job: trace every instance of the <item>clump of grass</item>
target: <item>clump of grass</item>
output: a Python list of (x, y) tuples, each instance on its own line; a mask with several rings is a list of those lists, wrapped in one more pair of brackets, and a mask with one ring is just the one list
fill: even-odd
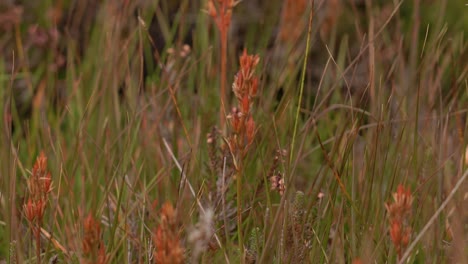
[[(0, 262), (121, 263), (181, 262), (222, 263), (254, 262), (357, 263), (413, 262), (466, 263), (465, 192), (467, 173), (466, 40), (461, 22), (453, 23), (446, 17), (456, 17), (450, 10), (461, 10), (457, 1), (440, 1), (432, 6), (423, 1), (320, 1), (301, 0), (255, 1), (208, 0), (112, 1), (52, 1), (16, 1), (0, 5), (0, 88), (0, 142)], [(48, 155), (48, 168), (55, 188), (37, 187), (46, 197), (35, 195), (32, 186), (48, 185), (48, 174), (29, 180), (27, 168), (42, 148)], [(396, 200), (389, 203), (397, 183), (406, 183), (398, 196), (415, 196), (410, 214), (401, 213)], [(168, 201), (156, 214), (148, 209), (153, 201)], [(240, 70), (232, 67), (241, 55)], [(254, 49), (258, 56), (242, 51)], [(228, 83), (235, 85), (231, 97)]]
[(312, 244), (312, 227), (313, 223), (312, 215), (309, 208), (307, 208), (306, 198), (304, 193), (300, 191), (295, 192), (294, 200), (292, 203), (291, 210), (288, 216), (287, 226), (284, 233), (285, 253), (282, 260), (283, 262), (300, 263), (305, 262), (308, 258), (309, 251)]

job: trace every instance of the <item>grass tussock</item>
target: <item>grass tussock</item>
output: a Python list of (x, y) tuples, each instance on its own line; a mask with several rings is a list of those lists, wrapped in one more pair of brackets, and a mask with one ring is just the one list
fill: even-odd
[(62, 1), (7, 1), (0, 6), (0, 262), (15, 263), (437, 263), (468, 263), (468, 194), (468, 77), (467, 22), (462, 1), (308, 1), (218, 0), (196, 1)]

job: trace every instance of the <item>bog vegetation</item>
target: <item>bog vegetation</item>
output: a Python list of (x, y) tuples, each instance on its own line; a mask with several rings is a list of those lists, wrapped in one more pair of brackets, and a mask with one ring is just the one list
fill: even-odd
[(468, 263), (468, 83), (467, 8), (463, 1), (226, 0), (64, 1), (3, 1), (0, 6), (0, 262), (14, 263)]

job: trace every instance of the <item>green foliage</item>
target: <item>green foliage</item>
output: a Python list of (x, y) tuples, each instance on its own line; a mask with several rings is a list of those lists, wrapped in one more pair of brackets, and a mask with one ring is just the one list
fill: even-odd
[[(110, 1), (88, 1), (21, 1), (15, 6), (0, 6), (0, 20), (12, 26), (0, 26), (0, 230), (0, 262), (34, 263), (36, 256), (31, 233), (23, 209), (28, 191), (27, 181), (37, 156), (42, 150), (46, 153), (53, 183), (43, 222), (42, 262), (58, 257), (60, 263), (83, 263), (84, 220), (90, 212), (99, 218), (101, 237), (109, 263), (148, 263), (155, 249), (156, 228), (163, 221), (161, 206), (166, 202), (173, 205), (177, 215), (174, 225), (187, 261), (193, 249), (186, 241), (203, 210), (209, 207), (216, 213), (210, 223), (216, 236), (208, 237), (200, 261), (206, 263), (230, 262), (284, 263), (351, 263), (357, 259), (367, 262), (394, 262), (398, 257), (389, 235), (390, 225), (386, 206), (399, 184), (409, 187), (414, 197), (412, 217), (408, 220), (412, 230), (411, 245), (467, 170), (466, 158), (468, 122), (467, 47), (465, 37), (468, 27), (467, 7), (460, 1), (423, 1), (416, 7), (406, 0), (387, 24), (383, 24), (396, 6), (392, 1), (372, 1), (372, 6), (347, 3), (352, 1), (316, 1), (309, 44), (307, 45), (309, 6), (288, 19), (296, 19), (292, 30), (281, 13), (290, 1), (241, 1), (234, 7), (228, 46), (227, 87), (231, 87), (239, 67), (239, 56), (244, 47), (251, 54), (259, 54), (259, 89), (251, 109), (256, 125), (254, 142), (245, 157), (240, 188), (236, 190), (234, 167), (224, 127), (217, 129), (218, 171), (213, 171), (206, 135), (219, 125), (220, 91), (220, 48), (219, 35), (203, 1)], [(466, 260), (466, 228), (459, 208), (465, 203), (462, 192), (458, 191), (409, 254), (410, 262), (462, 263)], [(282, 195), (272, 189), (272, 176), (283, 177), (286, 192)], [(237, 104), (234, 94), (228, 89), (227, 110)], [(236, 211), (241, 207), (242, 221), (239, 234)], [(19, 21), (8, 21), (20, 10)], [(281, 31), (287, 29), (287, 39), (281, 38)], [(413, 19), (419, 9), (419, 22)], [(295, 37), (294, 28), (302, 29)], [(376, 25), (371, 35), (370, 25)]]

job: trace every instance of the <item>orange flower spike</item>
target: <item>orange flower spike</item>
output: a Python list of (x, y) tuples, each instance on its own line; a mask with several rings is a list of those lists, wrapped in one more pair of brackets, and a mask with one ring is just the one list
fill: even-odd
[(38, 219), (42, 219), (44, 214), (46, 203), (44, 200), (41, 199), (37, 201), (36, 202), (34, 206), (35, 208), (35, 215)]
[(248, 79), (252, 78), (253, 72), (260, 59), (258, 55), (248, 55), (246, 49), (244, 49), (243, 53), (240, 58), (240, 64), (241, 72), (244, 78)]
[(243, 116), (242, 112), (238, 109), (234, 107), (231, 111), (231, 113), (228, 117), (230, 120), (231, 118), (231, 123), (233, 130), (237, 135), (238, 132), (239, 134), (242, 129), (243, 124), (242, 120)]
[(220, 2), (224, 3), (223, 4), (223, 8), (224, 18), (224, 24), (225, 28), (229, 28), (231, 20), (232, 13), (232, 9), (234, 6), (234, 1), (232, 0), (225, 0)]
[(85, 223), (84, 225), (85, 231), (89, 236), (95, 240), (98, 240), (100, 237), (100, 227), (99, 223), (95, 220), (91, 213), (89, 213), (87, 218), (85, 219)]
[(403, 185), (399, 185), (396, 192), (393, 195), (394, 203), (385, 205), (389, 215), (390, 229), (390, 237), (399, 258), (401, 257), (402, 250), (408, 245), (411, 235), (411, 228), (409, 224), (411, 214), (411, 210), (413, 199), (410, 188), (406, 189)]
[(355, 258), (352, 263), (353, 264), (362, 264), (363, 263), (361, 259), (359, 258)]
[(400, 196), (405, 194), (406, 192), (406, 191), (403, 185), (401, 184), (399, 184), (397, 188), (397, 194)]
[(164, 203), (161, 209), (161, 220), (166, 223), (171, 224), (175, 219), (175, 212), (173, 207), (171, 203), (167, 202), (165, 203)]
[(183, 249), (180, 245), (179, 238), (177, 232), (176, 213), (174, 208), (171, 204), (166, 202), (163, 205), (160, 212), (161, 214), (161, 220), (160, 224), (154, 232), (153, 237), (153, 241), (156, 247), (154, 254), (155, 259), (157, 263), (184, 263), (184, 256)]
[(239, 73), (235, 75), (235, 79), (232, 86), (232, 89), (237, 99), (239, 100), (241, 99), (244, 92), (243, 91), (243, 82), (244, 80), (242, 74), (239, 74)]
[(105, 249), (105, 245), (104, 245), (103, 241), (101, 241), (99, 246), (98, 259), (98, 264), (106, 264), (108, 259), (106, 253)]
[(231, 119), (231, 124), (235, 133), (238, 133), (240, 125), (239, 127), (239, 125), (240, 123), (237, 117), (238, 116), (232, 116), (230, 117)]
[(86, 218), (85, 217), (84, 224), (84, 229), (85, 233), (87, 233), (91, 230), (92, 230), (93, 225), (94, 221), (94, 220), (91, 213), (90, 212)]
[(208, 13), (212, 18), (216, 18), (217, 17), (217, 13), (214, 3), (212, 1), (208, 1), (207, 6), (208, 4), (207, 9), (208, 7)]
[(253, 78), (250, 91), (249, 90), (249, 94), (251, 97), (255, 97), (257, 93), (258, 85), (258, 78)]
[(24, 209), (26, 217), (28, 220), (28, 221), (32, 222), (34, 219), (36, 214), (35, 211), (36, 211), (34, 207), (35, 207), (31, 199), (28, 199), (28, 200), (27, 204), (24, 205)]
[(394, 195), (394, 197), (396, 204), (398, 204), (404, 212), (405, 213), (407, 212), (405, 211), (410, 211), (413, 198), (411, 194), (410, 188), (406, 189), (405, 189), (403, 185), (399, 185), (397, 189), (397, 191)]
[(253, 55), (251, 60), (252, 60), (252, 66), (250, 67), (255, 68), (257, 66), (260, 60), (260, 59), (259, 55)]
[(399, 244), (399, 243), (401, 239), (401, 228), (399, 223), (397, 222), (399, 221), (393, 221), (391, 224), (390, 233), (391, 239), (395, 245)]
[(250, 64), (251, 59), (249, 58), (252, 56), (247, 55), (246, 51), (245, 49), (241, 59), (240, 65), (242, 74), (243, 75), (245, 79), (249, 79), (250, 74), (251, 70), (251, 66), (250, 68), (251, 62)]
[(409, 242), (411, 229), (409, 227), (407, 228), (406, 228), (403, 234), (401, 239), (403, 247), (406, 247), (407, 246)]
[[(249, 54), (248, 56), (247, 51), (248, 50), (244, 49), (242, 55), (240, 57), (240, 67), (243, 72), (245, 70), (248, 69), (249, 61)], [(244, 74), (242, 75), (246, 76), (248, 75)]]
[(46, 194), (51, 192), (52, 190), (52, 183), (50, 171), (44, 179), (43, 177), (43, 193), (45, 193)]
[(249, 119), (247, 120), (246, 127), (246, 133), (248, 144), (251, 144), (253, 142), (255, 131), (255, 123), (252, 117), (253, 116), (249, 116)]
[(244, 95), (243, 95), (241, 104), (242, 108), (242, 113), (244, 114), (248, 114), (250, 109), (250, 103), (249, 98), (247, 94), (246, 94)]
[(209, 0), (207, 4), (207, 11), (209, 15), (213, 18), (216, 23), (218, 28), (227, 28), (230, 26), (232, 13), (232, 9), (235, 5), (235, 2), (232, 0), (218, 0), (216, 5), (213, 1), (214, 0)]
[(39, 177), (46, 173), (47, 167), (47, 158), (44, 153), (45, 152), (41, 152), (35, 163), (33, 167), (33, 175), (37, 177)]
[(83, 253), (85, 254), (89, 254), (93, 252), (93, 250), (97, 248), (100, 242), (100, 238), (101, 232), (99, 223), (95, 220), (91, 213), (89, 213), (87, 217), (84, 220), (84, 228), (83, 249)]

